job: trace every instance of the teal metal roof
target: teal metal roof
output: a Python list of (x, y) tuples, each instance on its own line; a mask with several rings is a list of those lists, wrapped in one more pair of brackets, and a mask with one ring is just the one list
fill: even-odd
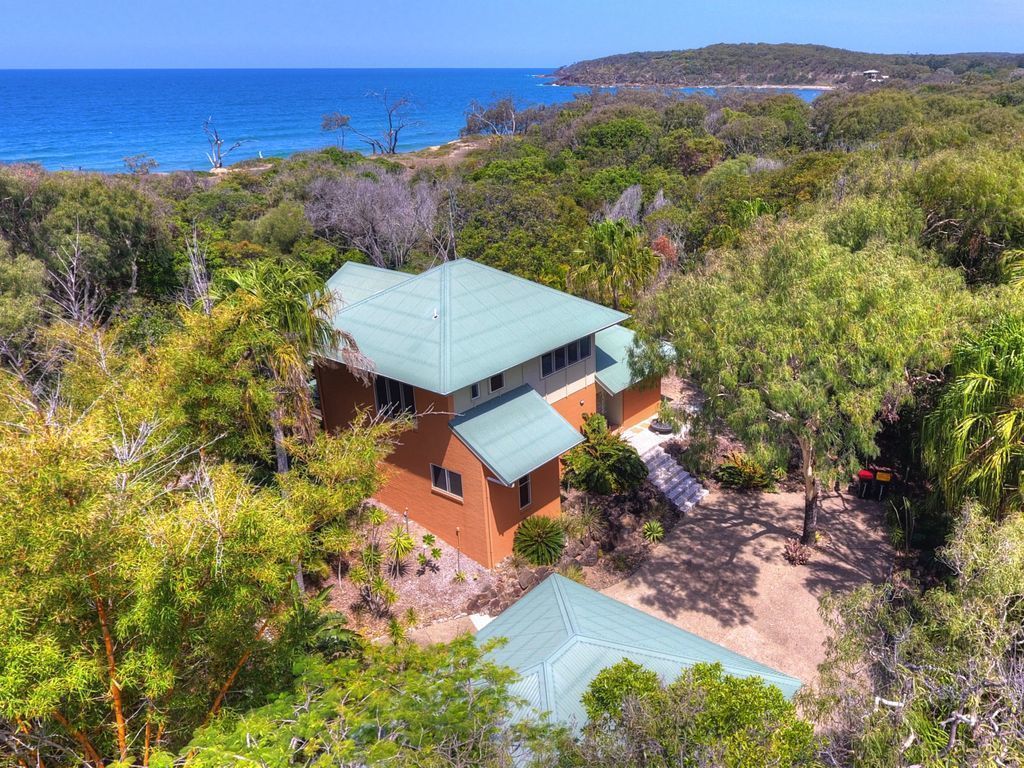
[(335, 293), (343, 306), (348, 306), (413, 277), (413, 275), (354, 262), (346, 262), (327, 282), (327, 288)]
[(594, 333), (627, 319), (625, 314), (469, 260), (453, 260), (396, 283), (343, 308), (334, 317), (335, 326), (351, 334), (379, 374), (445, 395), (530, 359), (577, 338)]
[(475, 407), (451, 420), (450, 427), (465, 445), (505, 484), (509, 485), (583, 441), (583, 436), (534, 390), (528, 385), (523, 385), (509, 392)]
[(627, 658), (653, 670), (667, 683), (677, 678), (682, 671), (698, 662), (721, 663), (727, 674), (743, 677), (757, 676), (779, 688), (789, 698), (801, 687), (801, 682), (554, 573), (479, 631), (476, 637), (478, 644), (502, 636), (508, 642), (488, 653), (491, 661), (515, 669), (521, 676), (511, 691), (528, 702), (517, 714), (521, 716), (533, 710), (551, 713), (552, 720), (579, 728), (587, 721), (580, 699), (598, 672)]
[(635, 334), (632, 330), (618, 325), (604, 329), (595, 335), (596, 362), (596, 377), (601, 386), (612, 395), (620, 393), (635, 383), (631, 374), (628, 363), (628, 350), (632, 345)]

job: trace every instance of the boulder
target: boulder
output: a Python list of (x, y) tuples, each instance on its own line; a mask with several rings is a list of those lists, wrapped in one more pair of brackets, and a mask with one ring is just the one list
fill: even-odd
[(536, 572), (530, 569), (524, 569), (519, 570), (517, 579), (519, 587), (524, 591), (528, 591), (539, 582), (539, 578)]
[(592, 542), (588, 547), (584, 549), (576, 559), (581, 566), (593, 566), (597, 564), (599, 559), (599, 548), (596, 542)]

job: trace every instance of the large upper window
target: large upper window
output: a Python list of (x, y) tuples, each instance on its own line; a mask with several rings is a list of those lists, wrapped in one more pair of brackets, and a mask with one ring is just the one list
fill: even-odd
[(546, 377), (579, 361), (591, 357), (591, 340), (588, 335), (556, 349), (541, 356), (542, 376)]
[(430, 464), (432, 485), (435, 489), (462, 499), (463, 494), (461, 474), (436, 465)]
[(404, 413), (415, 413), (413, 387), (407, 384), (378, 375), (375, 380), (375, 396), (378, 412), (389, 415), (398, 415)]
[(496, 392), (504, 388), (505, 384), (504, 375), (503, 373), (499, 373), (490, 377), (489, 382), (489, 391), (492, 393)]

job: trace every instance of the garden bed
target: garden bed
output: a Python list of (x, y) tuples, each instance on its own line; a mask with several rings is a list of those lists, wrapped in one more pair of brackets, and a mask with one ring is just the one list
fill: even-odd
[[(416, 550), (407, 558), (405, 568), (396, 579), (385, 565), (384, 575), (399, 596), (386, 615), (373, 615), (361, 600), (358, 586), (345, 576), (353, 557), (341, 557), (332, 563), (332, 575), (322, 586), (331, 588), (330, 606), (349, 617), (350, 627), (369, 637), (377, 637), (388, 633), (392, 619), (397, 619), (406, 629), (428, 625), (465, 614), (467, 605), (474, 596), (491, 586), (494, 580), (494, 574), (437, 537), (436, 544), (442, 555), (429, 567), (420, 566), (415, 556), (423, 549), (422, 542), (428, 531), (410, 519), (407, 524), (402, 515), (380, 504), (374, 504), (387, 513), (388, 518), (381, 528), (388, 532), (397, 525), (408, 526), (408, 530), (416, 544)], [(466, 578), (456, 577), (460, 571)]]

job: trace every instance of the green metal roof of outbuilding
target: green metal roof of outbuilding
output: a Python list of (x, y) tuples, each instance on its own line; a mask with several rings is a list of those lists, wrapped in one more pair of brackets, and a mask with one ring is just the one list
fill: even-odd
[(523, 385), (505, 394), (486, 402), (452, 419), (450, 426), (463, 443), (505, 484), (509, 485), (583, 441), (583, 436), (534, 390), (528, 385)]
[(550, 713), (553, 721), (581, 727), (587, 719), (580, 700), (596, 674), (626, 658), (655, 671), (666, 683), (676, 679), (683, 670), (700, 662), (721, 663), (727, 674), (742, 677), (757, 676), (778, 687), (789, 698), (801, 687), (802, 682), (554, 573), (480, 630), (475, 637), (479, 644), (495, 638), (506, 638), (507, 643), (488, 652), (491, 661), (515, 669), (521, 677), (512, 687), (512, 693), (528, 702), (518, 713), (521, 717), (533, 710)]
[[(377, 373), (439, 394), (448, 394), (572, 341), (621, 322), (628, 315), (466, 259), (457, 259), (395, 283), (342, 308), (334, 317), (335, 326), (353, 335), (362, 353), (372, 360)], [(330, 280), (344, 296), (347, 276), (339, 272)], [(367, 275), (346, 265), (358, 290)]]
[(385, 269), (355, 262), (346, 262), (327, 282), (327, 286), (341, 301), (343, 307), (348, 306), (413, 277), (412, 274)]

